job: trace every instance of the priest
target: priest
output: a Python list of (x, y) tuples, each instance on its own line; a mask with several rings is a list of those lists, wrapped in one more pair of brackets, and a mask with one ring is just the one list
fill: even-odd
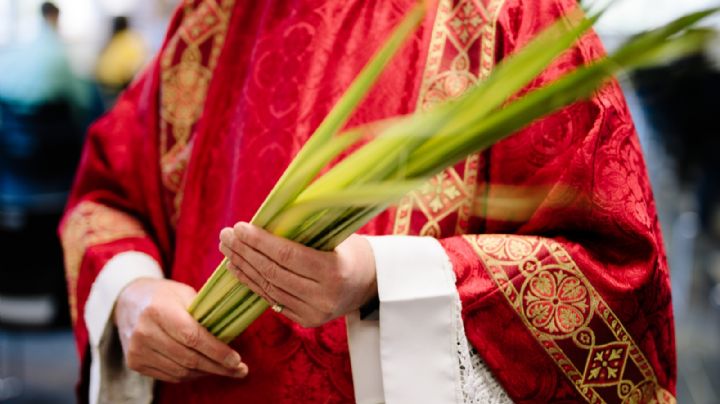
[[(414, 1), (288, 1), (185, 0), (176, 12), (160, 54), (89, 133), (77, 179), (61, 226), (72, 315), (82, 367), (79, 399), (91, 402), (360, 402), (364, 403), (675, 402), (675, 347), (669, 276), (653, 198), (633, 123), (618, 84), (610, 83), (588, 101), (572, 105), (435, 177), (374, 220), (332, 252), (318, 252), (276, 237), (247, 224), (285, 167)], [(350, 127), (427, 108), (458, 95), (487, 78), (496, 64), (577, 5), (575, 0), (438, 0), (430, 5), (426, 18), (349, 122)], [(230, 258), (232, 272), (274, 306), (228, 346), (211, 336), (185, 310), (223, 255)], [(534, 89), (604, 54), (597, 37), (589, 33), (529, 86)]]

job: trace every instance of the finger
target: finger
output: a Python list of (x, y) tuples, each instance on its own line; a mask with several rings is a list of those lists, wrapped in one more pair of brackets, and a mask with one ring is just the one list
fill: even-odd
[[(173, 369), (179, 372), (183, 370), (198, 371), (223, 376), (241, 378), (247, 375), (248, 369), (245, 364), (240, 364), (237, 368), (231, 369), (221, 365), (199, 353), (182, 345), (173, 339), (163, 331), (160, 330), (157, 337), (148, 342), (148, 348), (163, 356), (163, 358), (170, 361), (180, 369), (173, 367)], [(176, 375), (175, 373), (170, 372), (171, 374)]]
[(276, 236), (262, 229), (247, 223), (240, 222), (234, 226), (233, 232), (240, 241), (258, 251), (272, 260), (304, 277), (312, 279), (317, 279), (318, 273), (324, 269), (327, 264), (327, 259), (323, 256), (329, 254), (327, 253), (318, 251), (295, 242), (281, 237)]
[(147, 366), (152, 366), (152, 368), (179, 380), (185, 380), (200, 376), (202, 373), (195, 370), (184, 367), (165, 356), (163, 353), (151, 348), (149, 348), (146, 354), (147, 362), (153, 365), (145, 365)]
[(147, 365), (142, 368), (140, 372), (155, 379), (161, 380), (167, 382), (174, 383), (178, 383), (191, 380), (200, 378), (207, 375), (197, 371), (189, 371), (183, 374), (186, 375), (182, 377), (178, 377), (171, 373), (156, 366)]
[(303, 318), (295, 312), (293, 308), (285, 305), (267, 295), (264, 290), (260, 287), (242, 271), (233, 264), (229, 262), (227, 265), (229, 270), (243, 283), (249, 287), (254, 292), (272, 304), (279, 304), (283, 305), (283, 310), (277, 314), (286, 316), (291, 320), (296, 323), (304, 326), (305, 322)]
[[(279, 304), (283, 305), (283, 309), (281, 313), (277, 314), (286, 314), (285, 306), (273, 298), (267, 295), (265, 291), (259, 286), (243, 272), (239, 269), (232, 263), (227, 264), (229, 270), (243, 283), (249, 287), (255, 293), (260, 296), (271, 304)], [(302, 321), (300, 316), (294, 315), (291, 319), (299, 324)], [(287, 312), (288, 311), (294, 313), (293, 308), (288, 308)]]
[(253, 292), (272, 304), (277, 303), (267, 295), (263, 289), (235, 265), (231, 262), (227, 262), (227, 267), (240, 281), (242, 283), (249, 287)]
[(225, 243), (221, 247), (221, 251), (230, 257), (230, 261), (241, 270), (244, 270), (245, 262), (255, 269), (255, 273), (248, 273), (255, 283), (262, 287), (269, 294), (271, 294), (269, 289), (275, 286), (285, 290), (296, 296), (308, 296), (318, 292), (318, 284), (316, 281), (303, 277), (280, 265), (263, 254), (236, 239), (231, 251)]
[(288, 318), (292, 321), (304, 327), (306, 323), (305, 319), (291, 308), (283, 306), (283, 309), (279, 314), (284, 316)]
[[(247, 258), (230, 252), (233, 268), (242, 273), (263, 291), (264, 297), (267, 296), (271, 302), (279, 302), (285, 304), (309, 305), (311, 297), (319, 293), (319, 284), (295, 275), (274, 263), (261, 254), (248, 247)], [(263, 266), (267, 269), (259, 269)]]
[(220, 250), (228, 257), (229, 261), (227, 267), (232, 270), (235, 275), (253, 291), (270, 302), (276, 302), (267, 293), (267, 280), (258, 272), (241, 256), (237, 254), (224, 245), (221, 245)]
[(202, 354), (209, 359), (220, 365), (232, 370), (237, 369), (241, 364), (241, 359), (239, 354), (227, 345), (219, 340), (192, 318), (188, 312), (184, 310), (176, 310), (165, 314), (156, 319), (163, 331), (180, 344)]
[(307, 328), (319, 327), (324, 323), (316, 320), (312, 320), (313, 317), (303, 314), (302, 315), (292, 310), (291, 308), (284, 307), (280, 314), (283, 315), (301, 326)]
[(163, 371), (153, 367), (147, 366), (140, 370), (140, 373), (152, 378), (158, 380), (171, 383), (180, 383), (182, 380)]
[[(140, 352), (135, 354), (135, 357), (139, 357), (136, 361), (134, 357), (129, 357), (127, 363), (130, 368), (148, 376), (161, 380), (176, 383), (190, 378), (199, 376), (199, 372), (186, 369), (169, 360), (159, 353), (146, 346)], [(136, 363), (131, 365), (132, 361)]]
[[(268, 301), (272, 303), (280, 304), (285, 307), (290, 309), (297, 313), (307, 314), (312, 311), (311, 305), (307, 302), (287, 291), (274, 285), (267, 286), (260, 288), (252, 278), (256, 278), (260, 276), (257, 271), (249, 264), (245, 263), (239, 268), (230, 262), (229, 269), (239, 277), (242, 282), (245, 278), (256, 287), (261, 289), (260, 295)], [(252, 289), (254, 290), (253, 286), (247, 285)]]

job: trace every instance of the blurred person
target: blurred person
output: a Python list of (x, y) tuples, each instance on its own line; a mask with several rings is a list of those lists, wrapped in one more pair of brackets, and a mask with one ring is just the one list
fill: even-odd
[(87, 87), (73, 74), (64, 45), (57, 31), (60, 11), (53, 3), (46, 2), (41, 5), (42, 22), (39, 33), (35, 39), (28, 44), (12, 46), (0, 54), (0, 100), (18, 110), (30, 112), (47, 103), (60, 102), (67, 102), (76, 109), (89, 108), (93, 98)]
[(45, 2), (41, 4), (41, 13), (44, 20), (53, 30), (57, 31), (59, 23), (60, 9), (54, 4), (50, 2)]
[(99, 57), (96, 69), (97, 80), (110, 95), (114, 97), (128, 85), (146, 61), (147, 55), (146, 46), (142, 37), (131, 29), (128, 17), (122, 16), (113, 17), (112, 26), (112, 35)]
[[(61, 216), (80, 156), (84, 132), (88, 121), (92, 118), (92, 90), (72, 73), (64, 46), (57, 31), (60, 11), (54, 4), (45, 1), (40, 8), (42, 23), (38, 36), (28, 44), (19, 44), (0, 52), (0, 244), (4, 247), (0, 267), (0, 296), (11, 296), (25, 302), (28, 306), (15, 305), (21, 313), (24, 307), (31, 307), (37, 297), (52, 296), (53, 309), (47, 318), (27, 319), (28, 323), (36, 320), (36, 326), (61, 323), (66, 316), (67, 295), (62, 277), (57, 277), (58, 268), (62, 266), (62, 254), (54, 231)], [(45, 253), (28, 263), (27, 257), (32, 255), (31, 246), (41, 247)]]
[(38, 36), (26, 44), (16, 44), (0, 53), (0, 146), (0, 196), (14, 195), (11, 199), (18, 200), (17, 194), (29, 195), (53, 192), (67, 192), (78, 160), (85, 129), (91, 120), (97, 118), (99, 101), (91, 85), (75, 75), (71, 69), (67, 52), (58, 31), (60, 9), (51, 2), (45, 2), (39, 7), (42, 21)]
[[(91, 128), (80, 168), (60, 231), (82, 374), (78, 399), (93, 402), (440, 402), (674, 402), (676, 377), (674, 331), (668, 270), (653, 198), (635, 130), (619, 86), (613, 82), (588, 101), (570, 106), (445, 172), (376, 219), (332, 252), (317, 252), (246, 224), (294, 155), (413, 2), (335, 1), (255, 2), (198, 0), (183, 3), (173, 18), (165, 44), (156, 59), (122, 95), (112, 111)], [(487, 77), (496, 62), (523, 46), (542, 29), (578, 4), (575, 0), (438, 1), (357, 112), (349, 127), (406, 113), (452, 97)], [(219, 261), (218, 238), (236, 276), (280, 310), (266, 312), (231, 344), (223, 344), (193, 320), (186, 309)], [(520, 222), (478, 216), (473, 201), (492, 197), (508, 187), (552, 189), (533, 214)], [(534, 88), (605, 53), (597, 37), (590, 33), (532, 84)]]

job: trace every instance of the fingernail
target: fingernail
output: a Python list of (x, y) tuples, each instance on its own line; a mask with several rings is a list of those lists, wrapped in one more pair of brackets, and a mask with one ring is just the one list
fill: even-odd
[(225, 228), (221, 230), (220, 235), (220, 239), (223, 240), (227, 240), (227, 238), (232, 236), (232, 229), (228, 228)]
[(233, 369), (238, 368), (238, 367), (241, 363), (241, 359), (238, 353), (234, 352), (233, 352), (226, 357), (224, 362), (226, 367)]
[(242, 378), (246, 377), (249, 372), (249, 371), (248, 367), (244, 364), (241, 364), (239, 368), (236, 371), (234, 375), (234, 377), (238, 378)]

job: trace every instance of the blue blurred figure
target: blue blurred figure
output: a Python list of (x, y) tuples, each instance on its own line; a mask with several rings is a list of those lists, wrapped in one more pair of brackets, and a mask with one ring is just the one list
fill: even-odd
[[(64, 317), (66, 297), (62, 269), (62, 256), (55, 232), (80, 156), (85, 129), (90, 121), (98, 115), (93, 107), (102, 105), (98, 94), (91, 86), (73, 75), (65, 48), (57, 31), (60, 9), (48, 1), (41, 6), (43, 24), (37, 39), (26, 45), (17, 45), (0, 53), (0, 164), (0, 249), (3, 259), (0, 269), (0, 301), (9, 296), (15, 299), (25, 298), (32, 305), (34, 300), (53, 302), (54, 309), (32, 321), (37, 326), (68, 322)], [(6, 306), (0, 317), (0, 326), (9, 320)], [(10, 318), (28, 318), (16, 314)]]
[(41, 5), (42, 25), (39, 35), (29, 44), (15, 46), (0, 53), (0, 123), (0, 226), (11, 217), (16, 221), (23, 218), (17, 212), (61, 209), (64, 202), (64, 195), (70, 185), (79, 156), (83, 133), (88, 122), (98, 114), (93, 113), (93, 92), (90, 86), (74, 76), (63, 44), (57, 30), (60, 11), (53, 3), (46, 2)]
[(34, 41), (28, 44), (15, 46), (0, 53), (0, 69), (3, 73), (0, 77), (0, 101), (9, 105), (19, 112), (29, 113), (49, 102), (66, 101), (75, 108), (82, 110), (89, 106), (91, 97), (87, 87), (73, 75), (65, 48), (57, 31), (60, 11), (55, 5), (49, 2), (44, 2), (41, 7), (41, 13), (43, 18), (39, 34)]

